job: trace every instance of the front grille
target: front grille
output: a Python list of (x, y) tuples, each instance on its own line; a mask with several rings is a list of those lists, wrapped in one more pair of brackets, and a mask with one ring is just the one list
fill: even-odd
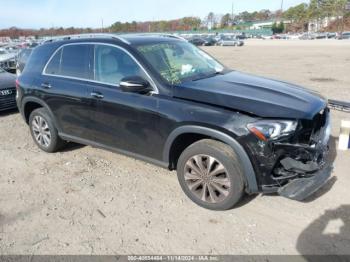
[(12, 69), (16, 68), (16, 61), (12, 59), (11, 60), (7, 60), (2, 62), (0, 62), (0, 67), (7, 70), (8, 69)]
[(330, 113), (329, 108), (326, 108), (320, 112), (314, 116), (315, 117), (311, 120), (302, 120), (301, 123), (301, 128), (297, 131), (295, 136), (293, 140), (294, 140), (295, 143), (298, 143), (310, 145), (314, 145), (318, 143), (322, 138), (320, 136), (324, 135), (325, 132), (322, 131), (327, 128), (326, 125), (330, 123), (329, 122)]
[(5, 109), (12, 108), (16, 107), (16, 90), (13, 86), (13, 88), (1, 89), (4, 90), (11, 90), (12, 92), (12, 94), (3, 96), (3, 95), (0, 94), (0, 109)]

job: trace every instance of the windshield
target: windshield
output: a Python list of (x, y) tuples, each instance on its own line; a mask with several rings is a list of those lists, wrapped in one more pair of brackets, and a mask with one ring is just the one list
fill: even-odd
[(191, 80), (208, 77), (224, 71), (224, 67), (206, 53), (191, 44), (184, 42), (177, 41), (175, 42), (170, 42), (153, 44), (141, 45), (136, 48), (141, 54), (153, 67), (161, 76), (164, 80), (170, 84), (177, 84), (187, 80)]

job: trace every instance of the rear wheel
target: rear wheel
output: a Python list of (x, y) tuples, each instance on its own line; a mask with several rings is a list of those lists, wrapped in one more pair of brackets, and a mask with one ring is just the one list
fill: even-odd
[(55, 152), (62, 148), (66, 143), (66, 142), (62, 140), (59, 136), (56, 128), (52, 120), (49, 115), (48, 111), (44, 108), (38, 108), (31, 113), (29, 119), (29, 125), (32, 137), (37, 146), (44, 151), (50, 153)]
[(195, 203), (205, 208), (215, 210), (224, 210), (232, 208), (241, 198), (244, 192), (244, 184), (242, 168), (237, 155), (231, 147), (221, 142), (208, 139), (204, 139), (193, 144), (186, 149), (180, 156), (177, 167), (178, 179), (181, 186), (186, 195)]

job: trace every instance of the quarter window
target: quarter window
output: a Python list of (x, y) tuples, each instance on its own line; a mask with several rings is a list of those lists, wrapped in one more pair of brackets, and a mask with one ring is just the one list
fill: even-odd
[(133, 76), (140, 76), (146, 79), (148, 79), (144, 72), (138, 64), (127, 53), (120, 49), (115, 47), (102, 45), (95, 45), (95, 80), (101, 82), (115, 85), (119, 85), (119, 84), (124, 77)]
[(46, 68), (45, 72), (46, 74), (59, 75), (60, 73), (60, 64), (62, 52), (62, 49), (60, 49), (52, 58)]

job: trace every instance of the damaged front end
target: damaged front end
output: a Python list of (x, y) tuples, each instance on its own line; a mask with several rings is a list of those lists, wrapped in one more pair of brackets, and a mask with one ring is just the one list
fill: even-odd
[(279, 127), (277, 135), (273, 138), (274, 126), (265, 128), (254, 124), (248, 127), (252, 134), (248, 139), (248, 143), (246, 143), (254, 163), (255, 169), (257, 172), (257, 178), (261, 191), (268, 193), (277, 192), (282, 196), (296, 200), (303, 200), (315, 192), (326, 183), (331, 175), (332, 167), (328, 157), (329, 147), (328, 145), (331, 131), (329, 108), (326, 108), (320, 112), (311, 120), (285, 121), (285, 127)]

